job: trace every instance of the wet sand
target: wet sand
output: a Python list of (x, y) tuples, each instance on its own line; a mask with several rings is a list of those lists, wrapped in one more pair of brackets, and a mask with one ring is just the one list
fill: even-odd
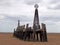
[(0, 45), (60, 45), (60, 34), (56, 33), (56, 34), (51, 33), (53, 34), (48, 34), (48, 42), (30, 42), (21, 40), (12, 36), (14, 35), (11, 33), (0, 33)]

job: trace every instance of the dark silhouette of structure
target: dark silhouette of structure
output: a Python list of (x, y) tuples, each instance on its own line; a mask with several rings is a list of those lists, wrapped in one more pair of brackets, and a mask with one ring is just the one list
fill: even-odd
[(47, 37), (46, 26), (43, 22), (42, 25), (41, 23), (42, 29), (40, 27), (39, 22), (38, 9), (38, 5), (37, 4), (33, 7), (35, 7), (35, 13), (34, 17), (33, 28), (29, 27), (29, 24), (26, 25), (26, 29), (25, 26), (25, 25), (20, 26), (20, 21), (18, 19), (18, 25), (16, 31), (14, 28), (14, 32), (13, 36), (14, 36), (22, 40), (23, 40), (27, 41), (25, 40), (32, 41), (36, 41), (47, 42)]

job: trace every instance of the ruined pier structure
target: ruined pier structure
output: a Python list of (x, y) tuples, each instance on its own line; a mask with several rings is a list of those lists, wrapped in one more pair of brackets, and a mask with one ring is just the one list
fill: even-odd
[[(36, 3), (34, 7), (35, 7), (34, 21), (33, 21), (33, 27), (29, 27), (29, 24), (28, 24), (26, 26), (25, 25), (20, 26), (20, 20), (18, 20), (18, 26), (17, 26), (17, 29), (14, 29), (14, 34), (13, 35), (16, 37), (22, 40), (25, 40), (25, 41), (28, 40), (28, 41), (41, 41), (41, 42), (47, 42), (47, 32), (46, 32), (46, 25), (44, 23), (41, 23), (41, 27), (40, 27), (40, 24), (39, 24), (39, 16), (38, 16), (38, 5)], [(42, 27), (42, 28), (41, 28)]]

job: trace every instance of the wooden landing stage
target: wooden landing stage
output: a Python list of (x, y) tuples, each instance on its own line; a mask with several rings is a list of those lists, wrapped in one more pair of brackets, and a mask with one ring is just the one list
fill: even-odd
[(27, 41), (37, 41), (46, 42), (47, 40), (47, 38), (46, 31), (44, 31), (38, 30), (37, 32), (36, 30), (34, 34), (34, 31), (16, 31), (14, 32), (14, 36), (20, 39)]

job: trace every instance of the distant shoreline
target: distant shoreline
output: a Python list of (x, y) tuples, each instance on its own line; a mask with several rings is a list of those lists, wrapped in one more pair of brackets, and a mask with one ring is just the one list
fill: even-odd
[[(11, 34), (9, 33), (13, 34), (15, 32), (0, 32), (1, 35), (2, 33), (5, 34)], [(46, 33), (49, 34), (60, 34), (60, 33)]]
[(14, 32), (0, 32), (0, 34), (4, 33), (8, 34), (7, 33), (9, 34)]

